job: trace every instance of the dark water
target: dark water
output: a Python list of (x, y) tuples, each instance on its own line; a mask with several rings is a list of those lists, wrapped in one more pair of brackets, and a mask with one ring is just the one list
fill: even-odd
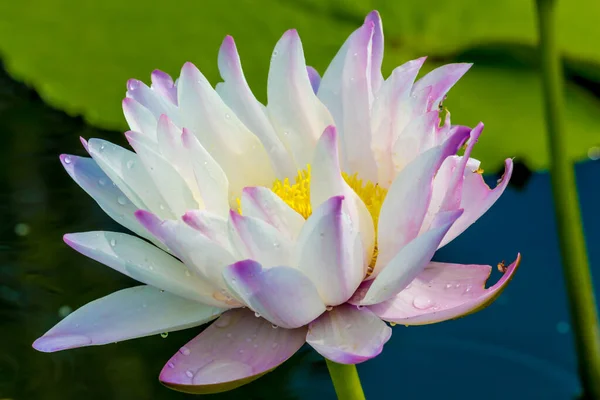
[[(81, 120), (51, 109), (40, 101), (34, 92), (12, 81), (0, 71), (0, 222), (0, 399), (28, 400), (33, 399), (181, 399), (187, 396), (164, 388), (157, 381), (158, 372), (171, 355), (198, 333), (198, 329), (172, 333), (165, 339), (156, 336), (109, 345), (48, 354), (37, 353), (30, 344), (59, 320), (62, 315), (96, 298), (134, 284), (132, 280), (78, 254), (66, 246), (61, 239), (63, 233), (90, 230), (120, 230), (64, 172), (57, 155), (64, 152), (84, 155), (77, 137), (101, 137), (124, 145), (123, 135), (87, 127)], [(380, 357), (358, 366), (367, 398), (434, 399), (573, 399), (579, 391), (574, 351), (566, 306), (548, 174), (533, 174), (521, 189), (509, 188), (498, 204), (462, 236), (437, 254), (438, 259), (466, 263), (495, 264), (502, 260), (511, 261), (519, 250), (523, 255), (522, 266), (504, 294), (488, 309), (464, 319), (423, 327), (395, 327), (393, 336)], [(210, 397), (216, 399), (266, 399), (335, 398), (324, 362), (306, 347), (282, 367), (253, 383), (235, 391)], [(590, 161), (577, 166), (577, 174), (591, 261), (599, 288), (600, 245), (600, 218), (598, 214), (600, 163)]]

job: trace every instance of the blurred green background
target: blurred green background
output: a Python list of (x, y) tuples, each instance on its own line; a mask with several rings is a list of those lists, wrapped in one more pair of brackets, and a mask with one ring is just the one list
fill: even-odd
[[(450, 93), (447, 103), (455, 123), (473, 125), (482, 120), (487, 126), (475, 152), (493, 183), (505, 157), (516, 157), (518, 167), (511, 187), (497, 205), (471, 229), (436, 257), (456, 262), (494, 264), (523, 251), (525, 263), (506, 292), (491, 308), (468, 318), (433, 326), (407, 329), (397, 327), (382, 356), (359, 367), (368, 398), (396, 396), (405, 399), (436, 398), (486, 399), (521, 398), (567, 399), (577, 395), (578, 383), (562, 284), (550, 194), (540, 81), (538, 69), (533, 1), (511, 0), (492, 2), (465, 0), (442, 2), (367, 0), (221, 0), (164, 2), (133, 0), (0, 0), (0, 56), (5, 68), (0, 71), (0, 131), (4, 140), (0, 150), (0, 399), (177, 399), (186, 397), (158, 385), (157, 375), (167, 358), (199, 331), (191, 330), (116, 344), (45, 355), (31, 350), (30, 343), (73, 309), (120, 288), (132, 285), (133, 281), (75, 253), (61, 242), (63, 232), (119, 229), (65, 173), (57, 160), (60, 153), (84, 154), (77, 137), (101, 137), (125, 146), (123, 135), (126, 125), (120, 109), (127, 79), (134, 77), (148, 82), (151, 70), (159, 68), (177, 77), (182, 63), (192, 60), (215, 85), (219, 80), (216, 61), (218, 47), (227, 33), (235, 37), (249, 83), (259, 99), (266, 100), (266, 79), (272, 47), (286, 29), (298, 28), (308, 63), (322, 72), (350, 32), (358, 27), (369, 10), (378, 9), (383, 17), (386, 44), (384, 75), (406, 60), (428, 55), (425, 71), (447, 62), (472, 62), (476, 64)], [(598, 0), (560, 1), (560, 41), (564, 56), (569, 146), (564, 150), (579, 163), (578, 176), (588, 242), (600, 240), (597, 215), (599, 166), (600, 144), (600, 4)], [(306, 348), (281, 368), (245, 388), (212, 398), (247, 399), (329, 398), (334, 395), (323, 361)], [(600, 264), (600, 250), (590, 246), (593, 269)]]

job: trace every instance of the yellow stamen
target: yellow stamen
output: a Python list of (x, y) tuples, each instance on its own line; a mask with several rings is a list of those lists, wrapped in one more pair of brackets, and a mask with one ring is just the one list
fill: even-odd
[[(312, 212), (310, 201), (310, 192), (311, 168), (309, 164), (305, 170), (299, 170), (293, 184), (288, 177), (282, 181), (277, 179), (273, 184), (272, 191), (277, 195), (293, 209), (306, 218), (310, 216)], [(382, 204), (387, 194), (387, 189), (383, 188), (377, 184), (359, 179), (356, 173), (352, 175), (341, 173), (346, 182), (357, 194), (362, 199), (366, 206), (372, 217), (376, 233), (378, 220)], [(378, 252), (377, 245), (377, 237), (375, 237), (375, 245), (371, 261), (368, 270), (368, 276), (372, 273), (377, 257)], [(237, 198), (238, 206), (238, 212), (242, 214), (241, 203)]]

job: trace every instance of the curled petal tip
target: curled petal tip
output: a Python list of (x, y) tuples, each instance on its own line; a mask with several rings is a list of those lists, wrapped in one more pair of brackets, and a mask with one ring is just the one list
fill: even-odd
[(88, 145), (88, 144), (85, 138), (81, 137), (79, 138), (81, 143), (85, 150), (89, 152)]

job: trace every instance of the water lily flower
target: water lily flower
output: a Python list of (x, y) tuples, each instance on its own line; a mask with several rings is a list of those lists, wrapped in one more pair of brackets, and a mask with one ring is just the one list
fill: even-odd
[(63, 240), (75, 250), (144, 284), (113, 293), (79, 308), (34, 342), (34, 348), (46, 352), (108, 343), (194, 327), (216, 320), (170, 359), (159, 376), (162, 383), (187, 392), (209, 393), (238, 387), (277, 367), (307, 343), (326, 358), (342, 364), (357, 364), (378, 355), (392, 334), (389, 324), (422, 325), (458, 318), (485, 307), (499, 295), (517, 268), (519, 256), (494, 286), (484, 288), (492, 267), (432, 262), (435, 251), (455, 238), (490, 208), (506, 188), (513, 167), (509, 158), (503, 178), (493, 190), (485, 184), (479, 170), (480, 162), (469, 156), (484, 127), (451, 126), (449, 113), (441, 123), (439, 103), (471, 65), (447, 64), (415, 80), (425, 57), (398, 66), (387, 79), (382, 78), (383, 34), (378, 12), (368, 14), (364, 24), (349, 36), (322, 77), (306, 64), (300, 39), (295, 29), (286, 32), (274, 48), (268, 78), (268, 105), (259, 103), (247, 85), (233, 39), (226, 37), (219, 51), (218, 64), (223, 81), (214, 88), (194, 65), (186, 62), (177, 81), (161, 71), (152, 72), (152, 86), (130, 79), (122, 108), (131, 130), (125, 134), (135, 153), (97, 138), (82, 142), (92, 158), (61, 155), (64, 168), (109, 216), (139, 236), (112, 232), (67, 233)]

